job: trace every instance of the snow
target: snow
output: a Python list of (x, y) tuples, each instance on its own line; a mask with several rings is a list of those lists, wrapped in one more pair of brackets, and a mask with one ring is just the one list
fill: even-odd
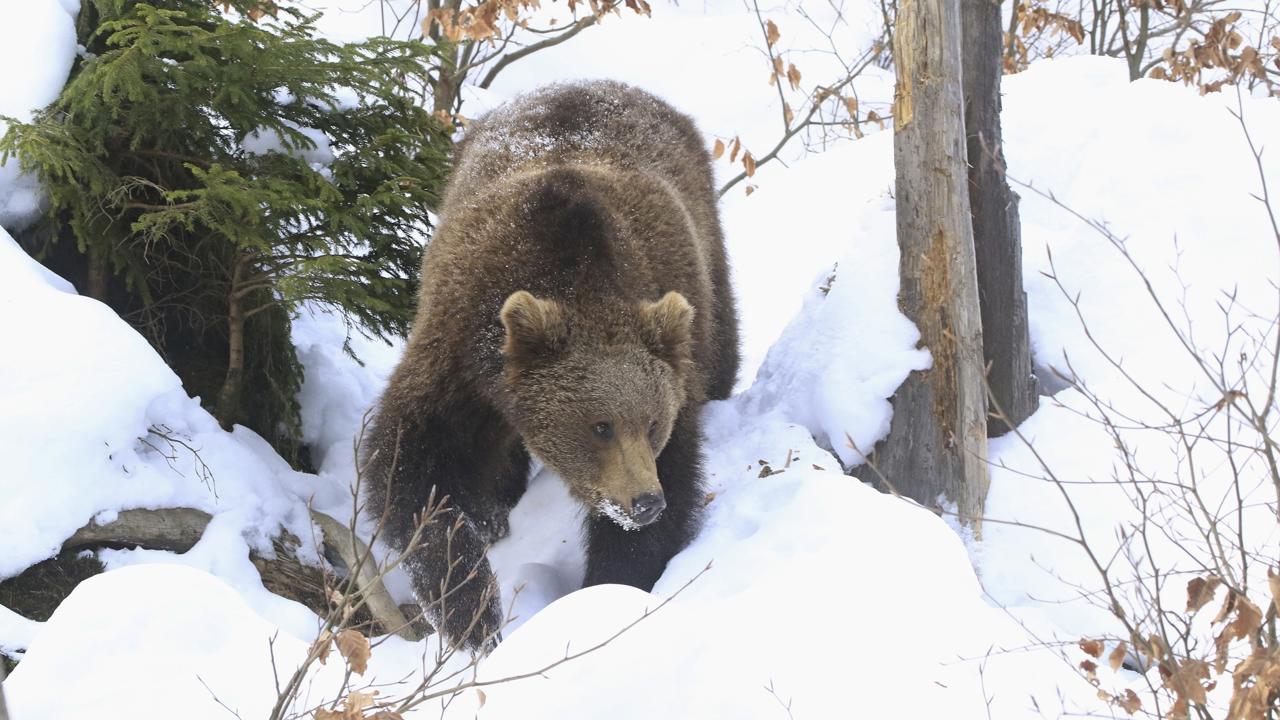
[[(1056, 652), (1016, 649), (1107, 630), (1108, 616), (1069, 598), (1071, 584), (1091, 581), (1089, 560), (1059, 538), (989, 522), (980, 542), (956, 533), (947, 521), (841, 474), (889, 430), (892, 392), (909, 372), (930, 362), (914, 326), (898, 312), (891, 134), (875, 134), (760, 169), (750, 197), (736, 187), (721, 203), (745, 337), (739, 393), (705, 409), (707, 492), (705, 526), (649, 593), (616, 585), (585, 589), (580, 508), (554, 474), (535, 467), (528, 492), (510, 518), (511, 534), (488, 554), (513, 620), (479, 673), (486, 682), (537, 670), (640, 621), (607, 646), (530, 678), (465, 692), (445, 712), (446, 717), (759, 717), (847, 715), (983, 718), (1100, 711), (1096, 693)], [(284, 528), (304, 541), (303, 555), (316, 562), (307, 504), (345, 520), (350, 514), (355, 438), (402, 350), (352, 333), (340, 318), (307, 307), (295, 321), (293, 339), (307, 376), (298, 401), (317, 474), (296, 473), (249, 429), (221, 430), (136, 331), (33, 261), (0, 228), (0, 312), (7, 338), (0, 360), (0, 579), (54, 554), (77, 527), (130, 508), (195, 507), (214, 515), (201, 541), (187, 553), (110, 549), (97, 553), (109, 571), (81, 584), (45, 624), (0, 609), (0, 651), (23, 659), (4, 687), (15, 718), (112, 717), (225, 717), (215, 697), (246, 717), (266, 715), (275, 697), (268, 642), (283, 673), (290, 673), (316, 634), (312, 612), (266, 591), (248, 557)], [(1081, 57), (1041, 62), (1005, 80), (1004, 121), (1010, 176), (1113, 228), (1158, 291), (1179, 298), (1203, 348), (1226, 343), (1217, 304), (1228, 290), (1265, 320), (1274, 308), (1275, 250), (1258, 201), (1257, 172), (1231, 110), (1237, 99), (1154, 81), (1129, 82), (1122, 61)], [(1166, 403), (1194, 408), (1216, 402), (1115, 247), (1048, 198), (1021, 186), (1024, 265), (1034, 350), (1041, 366), (1071, 367), (1098, 393), (1146, 420), (1160, 417), (1084, 335), (1068, 298), (1077, 293), (1091, 332)], [(765, 84), (755, 17), (737, 8), (655, 8), (655, 18), (613, 17), (578, 39), (510, 66), (490, 89), (464, 88), (464, 114), (474, 115), (547, 80), (606, 76), (637, 83), (692, 113), (705, 134), (765, 147), (776, 134), (776, 90)], [(1067, 388), (1019, 428), (1050, 467), (1084, 484), (1071, 488), (1087, 532), (1107, 548), (1130, 503), (1107, 479), (1116, 463), (1112, 439), (1086, 418), (1082, 393)], [(76, 51), (68, 2), (0, 3), (0, 63), (30, 69), (0, 80), (0, 112), (21, 116), (54, 98)], [(1017, 437), (993, 440), (989, 516), (1074, 532), (1056, 486), (1032, 479), (1039, 462)], [(436, 645), (389, 638), (375, 649), (368, 681), (395, 682), (419, 670)], [(33, 215), (39, 196), (11, 162), (0, 169), (0, 226), (13, 233)], [(1244, 97), (1244, 114), (1259, 146), (1280, 146), (1280, 105)], [(378, 30), (374, 12), (329, 12), (319, 24), (333, 38), (353, 39)], [(1176, 461), (1160, 439), (1134, 434), (1131, 440), (1153, 472), (1170, 473)], [(869, 2), (852, 9), (841, 43), (865, 43), (880, 11)], [(893, 78), (874, 69), (858, 90), (865, 107), (888, 102)], [(341, 672), (331, 663), (311, 679), (311, 699), (331, 698)], [(1251, 525), (1250, 543), (1280, 556), (1274, 519)], [(245, 142), (257, 151), (282, 150), (277, 138), (266, 132)], [(194, 448), (212, 476), (201, 475), (190, 449), (169, 445), (153, 427)], [(403, 575), (392, 573), (389, 589), (402, 602), (410, 599)], [(786, 23), (784, 39), (809, 40), (800, 23)], [(1264, 155), (1272, 187), (1280, 187), (1280, 164)], [(815, 59), (804, 70), (820, 77), (825, 60)], [(324, 142), (308, 161), (327, 162)]]
[(305, 375), (299, 398), (304, 442), (312, 449), (312, 460), (322, 474), (349, 478), (354, 476), (354, 440), (361, 430), (366, 412), (376, 401), (400, 356), (403, 343), (399, 341), (390, 344), (370, 339), (348, 329), (339, 317), (324, 308), (308, 305), (293, 322), (292, 338)]
[[(125, 716), (140, 707), (166, 710), (170, 718), (174, 708), (182, 708), (181, 716), (194, 719), (227, 717), (227, 711), (213, 700), (216, 696), (233, 707), (269, 710), (275, 694), (268, 643), (277, 630), (250, 607), (235, 590), (202, 571), (164, 566), (139, 566), (108, 572), (85, 581), (56, 611), (5, 688), (12, 716), (25, 720)], [(288, 667), (306, 653), (308, 643), (281, 634), (270, 647), (278, 662)]]
[[(1076, 58), (1042, 63), (1006, 80), (1005, 121), (1009, 175), (1045, 192), (1085, 217), (1105, 221), (1166, 303), (1177, 327), (1194, 329), (1187, 337), (1204, 357), (1233, 357), (1246, 348), (1238, 335), (1229, 342), (1220, 304), (1233, 294), (1239, 305), (1234, 318), (1269, 348), (1275, 341), (1275, 240), (1263, 205), (1252, 196), (1260, 193), (1258, 173), (1235, 112), (1238, 102), (1257, 146), (1280, 146), (1280, 109), (1275, 102), (1225, 93), (1200, 97), (1187, 88), (1148, 79), (1129, 84), (1111, 59)], [(1021, 188), (1024, 259), (1033, 349), (1041, 364), (1074, 369), (1092, 392), (1125, 411), (1129, 424), (1168, 422), (1158, 403), (1191, 414), (1220, 400), (1150, 298), (1141, 279), (1116, 247), (1044, 195)], [(1078, 484), (1068, 491), (1080, 510), (1085, 533), (1104, 557), (1114, 552), (1117, 528), (1133, 519), (1133, 504), (1124, 489), (1109, 482), (1118, 461), (1112, 437), (1085, 415), (1098, 415), (1079, 391), (1068, 388), (1021, 426), (1051, 470)], [(1073, 584), (1093, 585), (1097, 575), (1084, 553), (1060, 539), (1008, 525), (987, 525), (985, 540), (974, 553), (991, 598), (1028, 618), (1047, 612), (1042, 601), (1074, 598)], [(1044, 476), (1039, 460), (1015, 437), (991, 442), (992, 479), (987, 514), (1072, 534), (1076, 532), (1057, 486), (1023, 475)], [(1246, 544), (1267, 557), (1280, 556), (1270, 485), (1255, 464), (1242, 467), (1248, 509), (1244, 516)], [(1140, 467), (1152, 477), (1170, 479), (1187, 470), (1181, 449), (1161, 433), (1122, 431)], [(1229, 473), (1225, 455), (1209, 442), (1195, 448), (1199, 491), (1212, 502), (1227, 495)], [(1110, 626), (1104, 612), (1078, 601), (1056, 602), (1050, 615), (1065, 635)], [(1167, 538), (1154, 538), (1150, 550), (1167, 573), (1176, 569), (1199, 571)], [(1155, 499), (1152, 512), (1164, 518), (1173, 537), (1183, 530), (1175, 510)], [(1116, 367), (1094, 347), (1069, 300), (1076, 296), (1090, 334), (1124, 370)], [(1263, 162), (1272, 189), (1280, 183), (1280, 163), (1266, 153)], [(1072, 148), (1049, 162), (1043, 144), (1061, 139)], [(1185, 605), (1185, 584), (1174, 582), (1165, 601)], [(1140, 378), (1150, 398), (1135, 389), (1124, 374)]]
[[(34, 262), (0, 228), (0, 317), (5, 318), (7, 345), (23, 351), (0, 353), (0, 395), (6, 402), (0, 417), (0, 455), (5, 458), (6, 472), (0, 475), (0, 527), (5, 528), (0, 577), (9, 577), (54, 554), (71, 534), (95, 517), (106, 520), (116, 511), (134, 508), (193, 507), (215, 515), (197, 548), (180, 557), (157, 551), (110, 551), (102, 555), (109, 566), (141, 562), (182, 562), (219, 575), (244, 592), (247, 600), (273, 621), (305, 636), (314, 629), (314, 617), (297, 615), (302, 607), (266, 592), (247, 558), (250, 547), (270, 552), (271, 538), (282, 526), (304, 541), (303, 555), (315, 558), (306, 503), (322, 489), (314, 477), (295, 472), (259, 436), (242, 427), (228, 433), (182, 389), (179, 380), (143, 338), (101, 303), (75, 294), (73, 288)], [(6, 634), (5, 650), (25, 648)], [(166, 433), (190, 448), (171, 443), (150, 430)]]
[[(6, 68), (0, 100), (0, 115), (29, 122), (34, 111), (54, 101), (65, 82), (76, 55), (77, 47), (74, 21), (79, 9), (79, 0), (27, 0), (0, 3), (0, 68)], [(16, 232), (34, 220), (41, 208), (40, 191), (34, 178), (19, 171), (17, 157), (0, 162), (0, 226)], [(0, 136), (7, 130), (8, 123), (0, 119)]]
[[(760, 414), (775, 411), (810, 430), (821, 447), (835, 452), (846, 468), (862, 463), (862, 454), (888, 433), (892, 411), (888, 399), (911, 371), (930, 367), (928, 350), (918, 349), (919, 331), (897, 310), (898, 275), (883, 270), (897, 266), (898, 254), (894, 228), (894, 205), (873, 182), (857, 188), (840, 188), (864, 200), (860, 208), (854, 204), (843, 240), (826, 256), (839, 258), (820, 272), (803, 295), (803, 307), (768, 352), (752, 385), (738, 397), (742, 404)], [(826, 192), (822, 186), (851, 163), (870, 160), (879, 167), (891, 164), (892, 138), (885, 133), (807, 160), (804, 175), (779, 187), (778, 202), (788, 204)], [(770, 227), (762, 209), (773, 205), (762, 203), (748, 209), (735, 223), (759, 222), (755, 228)], [(802, 234), (808, 225), (831, 221), (820, 218), (797, 223)], [(811, 253), (797, 253), (791, 257), (805, 257)], [(744, 315), (752, 312), (744, 303)]]
[(327, 136), (320, 130), (314, 128), (300, 127), (293, 123), (285, 124), (298, 133), (310, 143), (310, 146), (295, 138), (285, 139), (278, 130), (266, 127), (255, 129), (242, 139), (241, 148), (250, 155), (264, 155), (272, 152), (293, 155), (304, 161), (314, 169), (319, 170), (333, 163), (334, 155)]
[[(766, 688), (773, 686), (797, 717), (828, 716), (852, 704), (872, 716), (901, 716), (906, 701), (912, 716), (965, 716), (981, 706), (983, 696), (973, 667), (956, 659), (982, 656), (992, 642), (1017, 637), (1017, 630), (997, 611), (985, 605), (959, 538), (929, 513), (884, 496), (838, 472), (812, 470), (807, 464), (764, 479), (731, 464), (730, 456), (760, 449), (753, 434), (739, 447), (722, 445), (716, 472), (724, 489), (710, 505), (707, 528), (671, 565), (653, 594), (666, 598), (693, 580), (674, 600), (657, 610), (660, 599), (629, 587), (607, 586), (586, 589), (561, 599), (519, 628), (481, 668), (482, 680), (507, 677), (541, 667), (607, 639), (649, 611), (655, 611), (599, 651), (532, 678), (488, 689), (482, 717), (575, 717), (606, 702), (610, 716), (621, 718), (676, 717), (775, 718), (781, 709)], [(811, 460), (823, 455), (803, 433), (778, 423), (764, 428)], [(998, 717), (1031, 716), (1031, 709), (1011, 694), (994, 705)], [(865, 552), (868, 537), (910, 537), (892, 552)], [(993, 660), (990, 673), (1016, 671), (1006, 660)], [(1040, 672), (1052, 678), (1041, 663), (1018, 673)], [(722, 405), (712, 417), (733, 412)]]

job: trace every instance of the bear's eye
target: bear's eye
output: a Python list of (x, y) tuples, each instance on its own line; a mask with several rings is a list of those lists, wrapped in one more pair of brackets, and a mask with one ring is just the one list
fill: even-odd
[(648, 438), (651, 443), (655, 443), (657, 439), (658, 435), (658, 424), (656, 421), (652, 421), (649, 426), (648, 431)]
[(592, 429), (594, 434), (601, 439), (607, 440), (613, 438), (613, 429), (611, 424), (607, 422), (599, 422), (594, 425)]

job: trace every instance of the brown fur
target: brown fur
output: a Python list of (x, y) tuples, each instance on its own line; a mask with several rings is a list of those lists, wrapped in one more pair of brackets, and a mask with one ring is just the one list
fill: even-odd
[[(506, 513), (523, 492), (530, 451), (556, 470), (588, 509), (588, 582), (626, 582), (647, 589), (695, 531), (702, 502), (698, 413), (705, 399), (727, 397), (735, 380), (738, 359), (736, 320), (707, 153), (692, 122), (652, 96), (614, 82), (554, 86), (517, 100), (476, 123), (461, 144), (437, 232), (424, 257), (420, 306), (406, 351), (379, 405), (369, 448), (369, 512), (376, 518), (390, 504), (389, 541), (402, 547), (432, 487), (465, 519), (452, 543), (457, 558), (445, 558), (441, 530), (428, 528), (425, 546), (406, 564), (423, 605), (451, 597), (459, 616), (429, 608), (450, 639), (475, 647), (496, 627), (496, 600), (482, 546), (506, 534)], [(635, 530), (631, 500), (647, 492), (665, 495), (666, 509), (656, 522)], [(449, 559), (477, 569), (471, 583), (445, 582)], [(483, 612), (482, 622), (468, 627), (472, 610)]]

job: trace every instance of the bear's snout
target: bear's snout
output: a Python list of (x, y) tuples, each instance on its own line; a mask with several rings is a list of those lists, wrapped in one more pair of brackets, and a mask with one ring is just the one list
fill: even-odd
[(637, 524), (642, 526), (650, 524), (657, 520), (666, 506), (664, 496), (659, 493), (645, 493), (632, 500), (632, 518)]

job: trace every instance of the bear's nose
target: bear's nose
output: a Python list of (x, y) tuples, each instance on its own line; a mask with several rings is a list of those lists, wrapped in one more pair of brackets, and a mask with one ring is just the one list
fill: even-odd
[(657, 519), (666, 506), (665, 500), (662, 494), (656, 493), (645, 493), (635, 498), (632, 503), (632, 519), (640, 525), (647, 525)]

